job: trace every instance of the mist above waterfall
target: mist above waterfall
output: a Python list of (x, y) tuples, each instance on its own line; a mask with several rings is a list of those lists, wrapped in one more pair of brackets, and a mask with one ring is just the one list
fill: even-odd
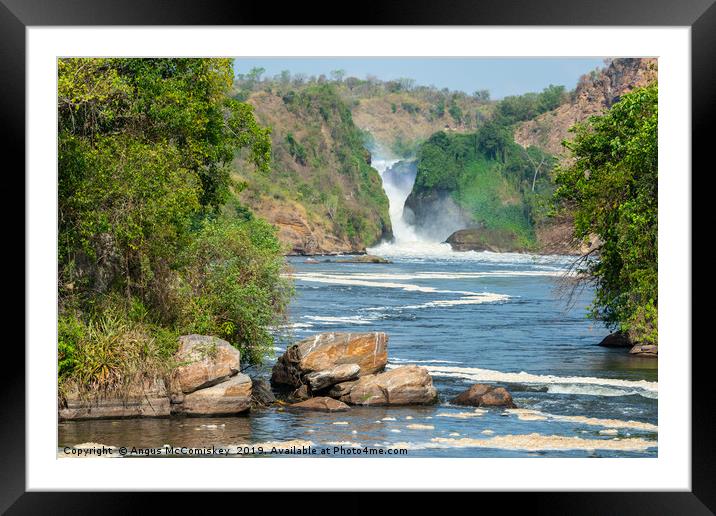
[(405, 206), (405, 202), (412, 190), (416, 175), (416, 166), (415, 161), (394, 159), (381, 157), (378, 153), (374, 153), (372, 165), (380, 174), (384, 190), (389, 201), (389, 212), (393, 233), (393, 240), (383, 242), (369, 251), (383, 255), (443, 255), (452, 253), (450, 245), (442, 243), (449, 234), (438, 235), (436, 231), (423, 232), (411, 224), (412, 214)]

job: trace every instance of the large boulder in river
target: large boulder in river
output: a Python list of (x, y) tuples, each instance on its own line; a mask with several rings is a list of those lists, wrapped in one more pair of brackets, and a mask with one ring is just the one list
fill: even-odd
[(467, 390), (463, 392), (453, 399), (451, 403), (458, 405), (482, 407), (483, 406), (498, 406), (510, 408), (516, 408), (511, 395), (505, 388), (492, 385), (482, 384), (475, 384)]
[(434, 403), (437, 399), (437, 391), (433, 385), (431, 377), (426, 368), (417, 366), (402, 366), (386, 372), (361, 377), (352, 387), (348, 396), (351, 404), (358, 405), (398, 405), (427, 404)]
[[(370, 333), (322, 333), (305, 339), (288, 347), (286, 351), (277, 361), (272, 372), (271, 382), (276, 385), (282, 385), (296, 388), (309, 382), (306, 377), (312, 373), (331, 370), (338, 366), (348, 364), (355, 364), (359, 366), (358, 377), (382, 371), (387, 363), (387, 348), (388, 336), (382, 332), (372, 332)], [(336, 378), (335, 383), (342, 381)]]
[(68, 388), (63, 394), (59, 409), (59, 420), (66, 420), (148, 417), (165, 417), (170, 415), (170, 402), (165, 384), (162, 379), (139, 379), (131, 382), (123, 388), (112, 392), (94, 393), (84, 393), (73, 387)]
[(304, 401), (292, 404), (289, 408), (294, 409), (327, 412), (337, 412), (346, 411), (350, 409), (348, 405), (342, 402), (329, 397), (315, 397)]
[(240, 352), (227, 342), (216, 337), (197, 335), (187, 335), (179, 337), (180, 347), (174, 358), (180, 365), (174, 370), (172, 390), (186, 394), (218, 384), (227, 380), (238, 373), (240, 369)]
[(618, 331), (610, 334), (605, 337), (598, 345), (602, 347), (613, 348), (631, 348), (633, 344), (626, 333)]
[(172, 405), (172, 413), (193, 416), (221, 416), (238, 414), (249, 410), (252, 402), (252, 382), (249, 376), (239, 373), (228, 380), (214, 386), (201, 389), (185, 395), (182, 403)]

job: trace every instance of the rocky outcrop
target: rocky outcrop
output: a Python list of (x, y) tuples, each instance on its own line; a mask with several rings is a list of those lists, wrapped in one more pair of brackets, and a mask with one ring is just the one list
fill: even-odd
[(180, 346), (175, 358), (179, 366), (174, 370), (172, 390), (187, 394), (225, 381), (240, 371), (240, 352), (224, 340), (214, 337), (193, 334), (179, 337)]
[(351, 404), (358, 405), (405, 405), (434, 403), (437, 399), (437, 391), (433, 385), (432, 380), (426, 368), (417, 366), (402, 366), (387, 372), (362, 377), (352, 387), (348, 395)]
[(340, 383), (333, 385), (327, 393), (328, 396), (338, 399), (342, 401), (349, 401), (349, 396), (350, 392), (354, 385), (358, 384), (358, 380)]
[(507, 231), (495, 230), (482, 227), (475, 227), (454, 231), (446, 240), (454, 251), (480, 251), (503, 252), (518, 252), (524, 250), (524, 246), (520, 243), (517, 235)]
[(59, 420), (68, 420), (147, 417), (165, 417), (170, 415), (170, 403), (164, 381), (160, 379), (146, 380), (135, 380), (125, 389), (102, 394), (84, 393), (75, 388), (71, 388), (64, 396), (59, 408)]
[[(286, 351), (277, 361), (272, 372), (271, 382), (275, 385), (298, 388), (310, 381), (305, 378), (311, 373), (328, 371), (338, 366), (348, 364), (354, 364), (359, 366), (358, 376), (375, 373), (384, 369), (387, 362), (387, 346), (388, 338), (386, 334), (381, 332), (371, 333), (324, 333), (315, 335), (288, 347)], [(336, 379), (335, 383), (343, 381), (345, 380)]]
[(463, 392), (453, 399), (451, 403), (458, 405), (479, 407), (488, 406), (497, 406), (509, 408), (516, 408), (511, 395), (505, 388), (492, 385), (482, 384), (475, 384), (467, 390)]
[(414, 187), (404, 203), (403, 218), (406, 223), (414, 227), (415, 231), (422, 236), (433, 240), (440, 239), (453, 232), (468, 227), (474, 223), (472, 214), (457, 204), (448, 191), (425, 190), (418, 191)]
[(380, 256), (364, 254), (366, 255), (359, 255), (341, 259), (335, 260), (336, 263), (359, 263), (382, 264), (390, 264), (393, 262)]
[(172, 406), (172, 413), (191, 416), (216, 416), (235, 415), (250, 410), (252, 398), (252, 380), (246, 375), (240, 373), (227, 380), (211, 387), (200, 389), (185, 395), (182, 403)]
[(268, 381), (261, 379), (252, 379), (252, 405), (255, 406), (264, 407), (272, 404), (276, 402), (276, 397), (272, 391)]
[(636, 356), (658, 358), (658, 345), (642, 344), (636, 344), (630, 349), (629, 353)]
[(330, 397), (315, 397), (304, 401), (292, 404), (288, 407), (292, 409), (313, 411), (328, 412), (340, 412), (350, 410), (350, 407), (346, 404)]
[(612, 348), (632, 348), (633, 344), (626, 333), (621, 332), (617, 331), (606, 336), (598, 345), (603, 347)]
[(524, 147), (536, 146), (554, 155), (559, 155), (563, 153), (562, 141), (571, 139), (574, 135), (568, 131), (574, 124), (585, 120), (590, 116), (600, 114), (617, 102), (622, 96), (635, 88), (645, 86), (656, 78), (657, 58), (624, 58), (612, 60), (604, 69), (593, 72), (582, 77), (571, 99), (554, 110), (518, 125), (514, 133), (515, 141)]

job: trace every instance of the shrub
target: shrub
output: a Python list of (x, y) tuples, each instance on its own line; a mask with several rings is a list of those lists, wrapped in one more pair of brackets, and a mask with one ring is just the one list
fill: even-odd
[(220, 336), (237, 347), (248, 362), (257, 363), (274, 348), (271, 330), (285, 321), (287, 307), (292, 291), (289, 280), (282, 275), (284, 264), (281, 247), (273, 227), (260, 218), (247, 221), (223, 220), (205, 222), (192, 242), (183, 253), (185, 268), (181, 290), (181, 313), (178, 325), (182, 333), (200, 333)]

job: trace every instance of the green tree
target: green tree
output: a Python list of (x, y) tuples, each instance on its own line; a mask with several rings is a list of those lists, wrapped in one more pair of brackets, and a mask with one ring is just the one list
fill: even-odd
[[(75, 58), (58, 60), (58, 243), (60, 320), (58, 349), (61, 378), (71, 378), (88, 386), (113, 385), (137, 370), (156, 373), (161, 364), (167, 364), (178, 333), (197, 327), (199, 322), (186, 319), (187, 306), (199, 302), (205, 309), (200, 315), (213, 321), (215, 329), (231, 322), (238, 328), (254, 328), (241, 338), (225, 330), (221, 335), (232, 336), (234, 345), (245, 346), (248, 338), (265, 352), (270, 349), (260, 331), (274, 320), (261, 314), (272, 312), (278, 317), (285, 308), (283, 281), (276, 269), (279, 241), (266, 229), (250, 229), (261, 223), (245, 215), (238, 221), (225, 220), (220, 209), (242, 185), (233, 183), (229, 174), (232, 161), (240, 151), (261, 171), (268, 171), (271, 152), (270, 132), (256, 124), (251, 107), (231, 97), (233, 71), (231, 59), (115, 59)], [(227, 235), (227, 248), (244, 247), (256, 251), (256, 259), (224, 265), (222, 256), (216, 258), (214, 274), (204, 276), (209, 283), (197, 285), (191, 281), (202, 259), (200, 241), (207, 238), (209, 222)], [(225, 281), (242, 277), (243, 288), (257, 292), (253, 311), (241, 311), (229, 297), (218, 295), (214, 285), (220, 285), (221, 270)], [(184, 296), (189, 284), (199, 293), (193, 297)], [(230, 224), (238, 224), (242, 230), (231, 230)], [(251, 353), (252, 360), (261, 354)]]
[(595, 233), (601, 242), (596, 251), (578, 261), (577, 270), (596, 284), (596, 293), (590, 316), (604, 321), (611, 327), (626, 332), (633, 342), (657, 343), (657, 271), (658, 123), (658, 86), (654, 84), (627, 94), (602, 116), (592, 117), (585, 123), (575, 126), (575, 140), (565, 144), (575, 159), (558, 171), (556, 198), (563, 208), (572, 212), (575, 218), (575, 237), (583, 241)]

